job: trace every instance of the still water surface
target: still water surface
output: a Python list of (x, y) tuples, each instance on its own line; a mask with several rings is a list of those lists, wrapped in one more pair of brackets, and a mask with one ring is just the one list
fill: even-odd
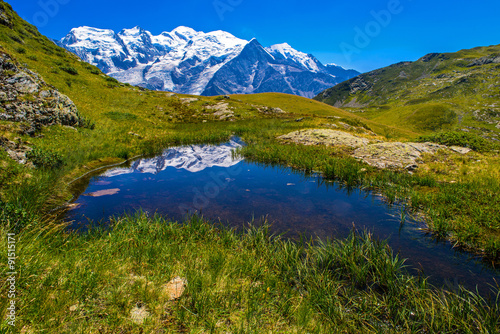
[(455, 251), (448, 242), (437, 242), (420, 230), (424, 223), (409, 219), (401, 225), (400, 207), (388, 206), (380, 196), (360, 190), (348, 190), (332, 182), (326, 182), (318, 177), (309, 177), (286, 168), (276, 168), (248, 162), (232, 156), (232, 150), (244, 144), (236, 138), (227, 143), (217, 146), (207, 145), (187, 146), (168, 149), (162, 155), (149, 159), (139, 159), (126, 168), (115, 168), (91, 179), (86, 189), (74, 202), (80, 206), (67, 213), (74, 229), (85, 227), (91, 221), (104, 221), (110, 217), (139, 210), (159, 213), (175, 220), (182, 220), (189, 213), (196, 212), (213, 221), (220, 221), (231, 227), (241, 227), (254, 220), (258, 222), (266, 218), (272, 225), (273, 231), (293, 237), (300, 234), (323, 238), (345, 237), (355, 227), (361, 230), (366, 229), (381, 239), (388, 239), (388, 244), (405, 259), (411, 273), (417, 273), (420, 269), (436, 285), (455, 285), (459, 283), (473, 290), (477, 285), (482, 293), (487, 293), (496, 280), (500, 283), (500, 271), (491, 268), (469, 254)]

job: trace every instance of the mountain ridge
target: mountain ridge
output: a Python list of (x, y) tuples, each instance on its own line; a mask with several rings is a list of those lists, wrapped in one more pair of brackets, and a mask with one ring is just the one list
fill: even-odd
[[(138, 26), (130, 29), (123, 29), (117, 33), (110, 29), (102, 29), (84, 26), (72, 29), (63, 39), (55, 43), (78, 55), (82, 60), (98, 67), (105, 73), (122, 82), (154, 90), (161, 90), (198, 95), (229, 94), (268, 92), (283, 92), (311, 98), (323, 90), (360, 73), (354, 70), (346, 70), (338, 66), (324, 65), (312, 55), (295, 50), (288, 43), (276, 44), (265, 48), (255, 39), (248, 41), (238, 38), (227, 32), (219, 30), (206, 33), (183, 26), (178, 27), (170, 32), (163, 32), (156, 36)], [(257, 76), (265, 77), (263, 86), (246, 85), (234, 88), (227, 82), (227, 78), (217, 73), (223, 68), (222, 74), (237, 73), (238, 69), (228, 65), (235, 57), (241, 60), (243, 50), (249, 45), (261, 50), (248, 55), (246, 60), (259, 68), (261, 73), (257, 74), (248, 67), (246, 72), (239, 71), (240, 78), (231, 83), (246, 81), (256, 83), (249, 79)], [(293, 73), (302, 73), (300, 80)], [(270, 56), (262, 57), (262, 53), (266, 53)], [(250, 57), (260, 55), (256, 58)]]
[(389, 125), (405, 125), (416, 131), (425, 131), (458, 130), (466, 132), (477, 132), (489, 139), (500, 140), (500, 102), (500, 44), (461, 50), (453, 53), (430, 53), (413, 62), (401, 62), (357, 76), (324, 91), (316, 96), (316, 100), (353, 112), (360, 112), (365, 117)]

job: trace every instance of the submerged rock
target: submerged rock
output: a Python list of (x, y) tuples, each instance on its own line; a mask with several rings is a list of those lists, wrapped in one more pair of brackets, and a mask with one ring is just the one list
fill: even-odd
[(85, 196), (94, 197), (98, 197), (114, 195), (120, 192), (120, 189), (117, 188), (113, 189), (107, 189), (94, 192), (82, 195)]
[(300, 130), (279, 137), (277, 138), (283, 141), (287, 141), (305, 145), (316, 145), (337, 146), (341, 145), (355, 148), (369, 144), (370, 141), (366, 138), (360, 137), (341, 131), (326, 129), (310, 129), (308, 130)]

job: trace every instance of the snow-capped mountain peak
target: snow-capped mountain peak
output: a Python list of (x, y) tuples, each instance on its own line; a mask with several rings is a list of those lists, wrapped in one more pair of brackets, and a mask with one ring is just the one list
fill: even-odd
[(190, 39), (195, 36), (199, 34), (203, 34), (203, 32), (198, 32), (195, 30), (191, 28), (183, 26), (180, 26), (172, 30), (170, 34), (172, 35), (176, 35), (186, 40)]
[(321, 72), (323, 65), (320, 64), (318, 60), (311, 55), (298, 51), (290, 46), (288, 43), (283, 43), (277, 44), (271, 46), (265, 49), (273, 56), (278, 59), (290, 60), (299, 64), (311, 71), (316, 72)]
[[(296, 50), (286, 43), (278, 44), (264, 49), (256, 39), (249, 41), (238, 38), (228, 32), (219, 30), (206, 33), (183, 26), (154, 35), (138, 26), (115, 33), (113, 30), (88, 27), (75, 28), (58, 43), (77, 55), (85, 61), (97, 66), (104, 72), (120, 81), (156, 90), (166, 90), (181, 93), (202, 95), (261, 92), (267, 91), (283, 92), (311, 97), (345, 79), (349, 79), (354, 73), (342, 77), (342, 69), (336, 69), (334, 75), (313, 56)], [(238, 78), (228, 78), (227, 75), (243, 77), (240, 84)]]

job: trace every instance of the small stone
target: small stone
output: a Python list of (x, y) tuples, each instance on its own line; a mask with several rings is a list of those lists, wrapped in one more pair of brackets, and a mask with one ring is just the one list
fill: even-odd
[(167, 296), (169, 301), (171, 301), (179, 299), (183, 294), (185, 290), (187, 284), (187, 280), (178, 276), (173, 279), (168, 283), (166, 285), (164, 291)]
[(140, 303), (137, 303), (135, 307), (131, 310), (130, 314), (131, 320), (135, 323), (140, 325), (144, 323), (145, 319), (149, 317), (150, 313), (147, 311), (146, 306)]
[(407, 170), (411, 172), (412, 171), (416, 171), (414, 170), (418, 169), (418, 165), (416, 164), (409, 164), (411, 165), (407, 165), (405, 168), (405, 170)]
[(138, 134), (133, 132), (129, 132), (128, 135), (134, 136), (139, 138), (140, 139), (144, 138), (142, 136)]

